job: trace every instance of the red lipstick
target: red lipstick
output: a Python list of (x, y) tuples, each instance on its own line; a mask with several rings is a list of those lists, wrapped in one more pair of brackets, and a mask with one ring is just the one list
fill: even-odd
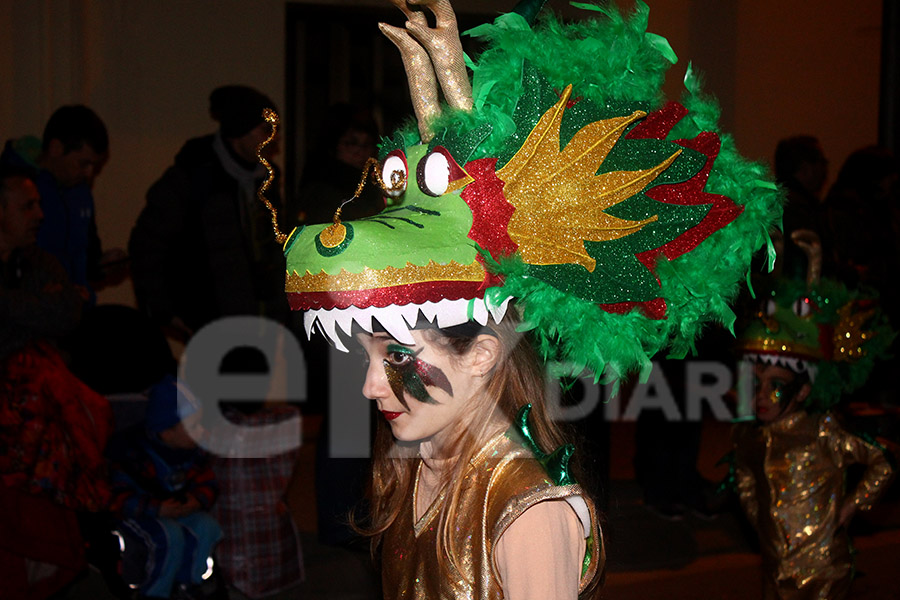
[(384, 417), (389, 421), (391, 421), (399, 417), (399, 416), (404, 413), (400, 412), (382, 411), (381, 411)]

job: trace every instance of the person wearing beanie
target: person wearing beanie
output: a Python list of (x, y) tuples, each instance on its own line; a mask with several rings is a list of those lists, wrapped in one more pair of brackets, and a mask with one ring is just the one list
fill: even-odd
[(116, 528), (124, 543), (122, 576), (126, 583), (135, 587), (142, 596), (169, 598), (177, 585), (188, 588), (202, 584), (210, 575), (208, 560), (222, 535), (222, 529), (209, 512), (218, 494), (218, 487), (208, 454), (196, 445), (205, 433), (200, 422), (201, 412), (195, 398), (171, 376), (166, 377), (150, 389), (144, 421), (114, 437), (107, 451), (111, 465), (112, 496), (111, 509), (119, 521)]
[[(284, 269), (284, 261), (279, 245), (275, 243), (268, 212), (256, 197), (256, 190), (268, 174), (257, 158), (256, 149), (268, 136), (269, 128), (263, 119), (263, 109), (277, 107), (266, 95), (250, 87), (239, 85), (226, 85), (213, 90), (209, 98), (209, 113), (219, 126), (215, 133), (188, 140), (176, 156), (173, 164), (147, 191), (147, 202), (132, 232), (129, 245), (135, 291), (140, 308), (173, 337), (185, 341), (198, 329), (222, 316), (253, 315), (283, 321), (287, 314), (287, 304), (281, 292)], [(271, 186), (273, 203), (280, 206), (277, 179)], [(269, 159), (277, 153), (277, 139), (265, 147)]]

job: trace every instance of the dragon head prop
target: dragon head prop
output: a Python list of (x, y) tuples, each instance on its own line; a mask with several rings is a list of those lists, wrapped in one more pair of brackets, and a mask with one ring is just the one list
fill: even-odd
[[(716, 320), (730, 326), (735, 318), (728, 305), (756, 250), (769, 243), (768, 229), (780, 217), (781, 197), (761, 166), (741, 159), (729, 137), (717, 134), (717, 105), (700, 94), (697, 79), (688, 67), (684, 103), (662, 101), (660, 94), (665, 72), (676, 59), (665, 38), (646, 32), (648, 9), (642, 2), (631, 16), (606, 7), (577, 4), (597, 17), (565, 25), (549, 14), (531, 22), (540, 7), (531, 2), (467, 33), (484, 41), (486, 48), (474, 61), (462, 53), (454, 16), (447, 0), (392, 0), (407, 16), (405, 28), (379, 26), (402, 52), (417, 120), (383, 141), (375, 179), (391, 202), (379, 215), (342, 223), (339, 210), (332, 224), (298, 228), (286, 237), (287, 291), (292, 308), (304, 311), (307, 334), (318, 329), (342, 349), (341, 335), (356, 326), (371, 332), (375, 321), (401, 342), (411, 343), (409, 332), (423, 318), (441, 327), (503, 319), (509, 300), (514, 299), (524, 329), (531, 329), (544, 358), (615, 381), (632, 371), (650, 372), (650, 357), (666, 347), (684, 356), (705, 323)], [(430, 27), (423, 13), (407, 4), (421, 4), (435, 14), (436, 25)], [(439, 84), (447, 103), (439, 103)]]
[(821, 247), (814, 232), (802, 230), (793, 232), (793, 241), (802, 247), (808, 258), (808, 275), (805, 281), (777, 279), (761, 297), (761, 305), (739, 334), (737, 345), (739, 351), (747, 360), (780, 366), (798, 374), (807, 373), (812, 385), (806, 404), (809, 409), (824, 411), (838, 403), (843, 395), (854, 391), (865, 383), (875, 363), (887, 356), (894, 334), (874, 295), (850, 290), (839, 281), (820, 277)]

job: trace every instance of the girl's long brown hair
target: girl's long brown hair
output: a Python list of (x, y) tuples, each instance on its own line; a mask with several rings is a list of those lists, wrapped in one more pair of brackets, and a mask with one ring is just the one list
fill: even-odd
[[(520, 409), (527, 404), (532, 404), (529, 423), (539, 445), (546, 451), (551, 451), (564, 442), (563, 434), (549, 416), (545, 398), (545, 372), (543, 364), (528, 336), (515, 330), (518, 321), (511, 307), (501, 324), (490, 324), (489, 332), (498, 338), (503, 349), (501, 356), (490, 372), (480, 400), (473, 399), (475, 418), (471, 421), (481, 427), (462, 431), (454, 446), (457, 458), (454, 467), (441, 475), (446, 500), (438, 517), (438, 544), (436, 549), (438, 565), (449, 574), (448, 560), (460, 571), (451, 534), (458, 519), (457, 508), (464, 481), (463, 473), (474, 457), (497, 431), (498, 416), (511, 423)], [(351, 517), (351, 523), (358, 532), (371, 537), (372, 551), (374, 556), (385, 532), (389, 528), (412, 497), (412, 489), (418, 466), (417, 450), (412, 448), (399, 449), (386, 422), (380, 419), (374, 441), (372, 474), (369, 486), (370, 511), (365, 526)], [(467, 327), (443, 329), (429, 329), (432, 341), (445, 347), (451, 355), (461, 356), (470, 350), (478, 334), (477, 328)]]

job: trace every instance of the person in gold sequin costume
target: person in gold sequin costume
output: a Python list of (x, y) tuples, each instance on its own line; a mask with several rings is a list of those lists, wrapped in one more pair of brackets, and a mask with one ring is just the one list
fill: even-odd
[[(733, 430), (735, 481), (744, 511), (759, 536), (763, 567), (763, 595), (764, 599), (817, 600), (846, 598), (853, 578), (853, 561), (847, 527), (856, 512), (870, 509), (887, 486), (895, 471), (883, 447), (845, 431), (832, 409), (844, 395), (864, 383), (875, 359), (882, 357), (894, 336), (874, 302), (846, 289), (842, 284), (819, 278), (821, 250), (817, 235), (802, 229), (790, 237), (806, 253), (809, 267), (806, 282), (778, 281), (756, 317), (751, 318), (739, 338), (738, 347), (752, 365), (754, 419), (737, 424)], [(845, 489), (845, 472), (853, 464), (866, 465), (861, 480), (853, 489)]]
[[(763, 559), (764, 599), (838, 599), (846, 597), (850, 587), (853, 571), (847, 525), (857, 511), (870, 509), (893, 476), (893, 470), (882, 448), (847, 432), (832, 414), (810, 414), (802, 406), (812, 387), (808, 377), (776, 364), (757, 363), (754, 367), (757, 384), (755, 393), (757, 422), (739, 424), (734, 431), (737, 482), (741, 503), (751, 523), (757, 530)], [(853, 490), (844, 490), (845, 471), (853, 463), (867, 466), (862, 479)]]
[[(544, 1), (522, 0), (514, 10), (470, 31), (487, 46), (478, 56), (464, 56), (449, 0), (390, 0), (407, 17), (403, 26), (379, 25), (400, 51), (417, 119), (381, 143), (379, 161), (367, 161), (362, 183), (326, 223), (276, 235), (284, 245), (287, 267), (285, 289), (293, 310), (303, 310), (306, 332), (323, 334), (342, 351), (348, 338), (360, 344), (369, 361), (362, 394), (375, 402), (382, 417), (374, 448), (369, 520), (361, 528), (381, 555), (385, 598), (556, 600), (596, 597), (605, 553), (593, 505), (568, 463), (574, 450), (561, 437), (550, 415), (546, 365), (577, 377), (585, 369), (616, 385), (633, 373), (649, 373), (650, 357), (663, 350), (686, 351), (708, 321), (732, 315), (727, 303), (781, 210), (779, 193), (760, 167), (741, 159), (728, 136), (719, 136), (712, 107), (689, 72), (685, 105), (663, 101), (660, 92), (667, 67), (678, 59), (663, 37), (647, 32), (647, 6), (641, 2), (626, 16), (608, 3), (578, 4), (596, 18), (570, 23), (537, 18)], [(375, 183), (392, 202), (372, 218), (347, 219), (343, 211), (357, 202), (372, 165)]]
[[(424, 325), (412, 330), (412, 343), (401, 343), (386, 332), (360, 332), (355, 335), (369, 359), (363, 394), (374, 402), (382, 416), (374, 447), (370, 524), (362, 530), (372, 536), (382, 556), (382, 586), (386, 598), (472, 599), (521, 599), (590, 597), (604, 565), (604, 550), (593, 501), (576, 481), (568, 462), (571, 452), (548, 415), (544, 397), (542, 371), (530, 339), (515, 331), (516, 318), (509, 314), (501, 322), (482, 327), (475, 323), (440, 329)], [(540, 448), (560, 448), (547, 456)]]

